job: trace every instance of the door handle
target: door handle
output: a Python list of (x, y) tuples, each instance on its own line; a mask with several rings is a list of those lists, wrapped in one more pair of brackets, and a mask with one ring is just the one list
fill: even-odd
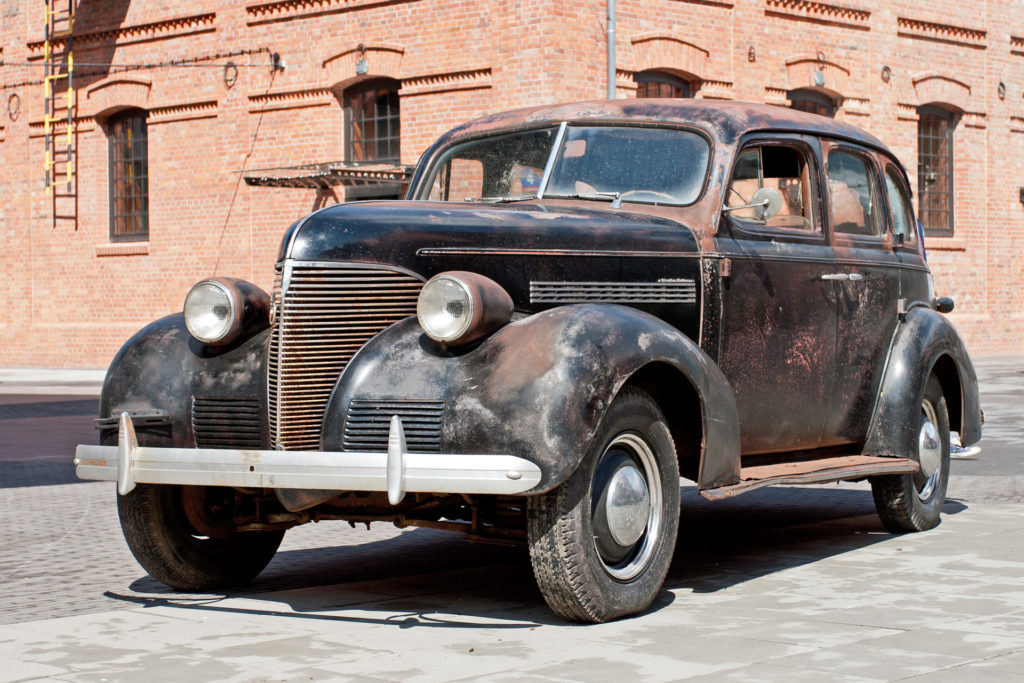
[(859, 281), (863, 279), (863, 275), (858, 273), (831, 273), (829, 274), (824, 274), (820, 276), (820, 280), (833, 281)]

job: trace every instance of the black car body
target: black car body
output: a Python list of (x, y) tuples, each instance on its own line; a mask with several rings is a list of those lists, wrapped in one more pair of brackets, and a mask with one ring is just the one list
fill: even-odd
[(870, 478), (881, 519), (893, 530), (920, 530), (937, 524), (948, 478), (949, 432), (968, 445), (980, 439), (981, 417), (975, 374), (962, 342), (945, 316), (953, 302), (936, 297), (913, 215), (906, 173), (884, 145), (859, 129), (825, 118), (764, 105), (676, 100), (624, 100), (543, 107), (489, 116), (449, 131), (424, 154), (404, 202), (353, 202), (325, 208), (293, 224), (283, 239), (272, 297), (247, 283), (219, 277), (196, 285), (182, 313), (154, 322), (126, 343), (109, 369), (101, 401), (101, 447), (79, 446), (80, 477), (119, 480), (122, 526), (141, 565), (163, 582), (189, 591), (246, 580), (268, 563), (286, 527), (326, 518), (460, 529), (474, 535), (526, 539), (542, 591), (553, 609), (569, 619), (599, 621), (644, 610), (660, 588), (676, 538), (680, 475), (713, 501), (774, 483), (805, 483)]

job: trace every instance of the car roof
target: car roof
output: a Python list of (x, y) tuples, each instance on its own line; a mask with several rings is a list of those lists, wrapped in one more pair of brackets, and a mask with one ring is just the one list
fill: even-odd
[(558, 124), (563, 121), (585, 123), (633, 123), (683, 125), (694, 126), (707, 132), (717, 143), (733, 143), (746, 133), (769, 130), (773, 131), (814, 134), (845, 139), (889, 152), (881, 141), (859, 128), (833, 119), (780, 106), (755, 103), (717, 100), (638, 98), (580, 102), (539, 106), (503, 112), (472, 120), (451, 130), (438, 141), (442, 144), (504, 129), (532, 128)]

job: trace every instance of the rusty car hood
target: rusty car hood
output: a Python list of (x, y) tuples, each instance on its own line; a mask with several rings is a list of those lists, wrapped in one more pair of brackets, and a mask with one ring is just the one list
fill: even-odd
[(612, 209), (603, 202), (587, 202), (585, 206), (569, 206), (564, 202), (547, 203), (534, 201), (503, 204), (397, 201), (348, 202), (323, 209), (296, 223), (284, 236), (279, 257), (305, 261), (332, 261), (377, 263), (403, 267), (428, 277), (432, 274), (430, 264), (447, 254), (474, 254), (479, 258), (488, 254), (554, 255), (558, 254), (614, 256), (618, 254), (668, 255), (674, 253), (694, 254), (699, 250), (693, 233), (687, 227), (672, 219), (621, 209)]

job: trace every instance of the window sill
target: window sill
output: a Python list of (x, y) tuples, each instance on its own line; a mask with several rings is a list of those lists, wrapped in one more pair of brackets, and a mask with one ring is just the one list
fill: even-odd
[(96, 245), (96, 257), (122, 256), (149, 255), (149, 241), (143, 242), (126, 242), (102, 244)]
[(967, 240), (963, 237), (930, 237), (925, 236), (925, 249), (931, 251), (966, 251), (967, 245)]

